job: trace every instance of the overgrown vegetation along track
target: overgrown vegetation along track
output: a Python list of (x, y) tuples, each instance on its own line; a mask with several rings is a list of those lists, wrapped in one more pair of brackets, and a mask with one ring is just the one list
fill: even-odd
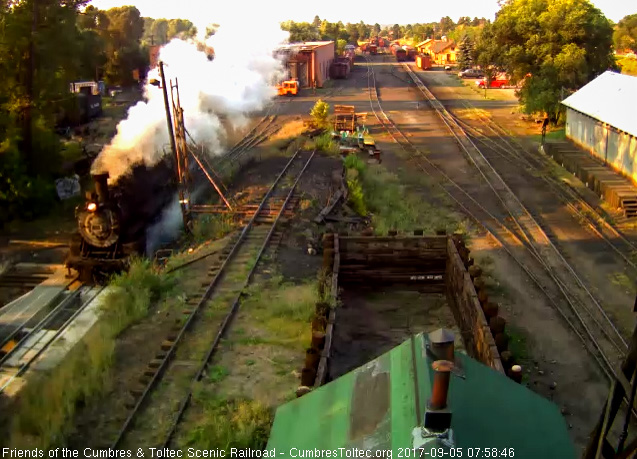
[[(368, 67), (368, 81), (370, 105), (377, 119), (404, 151), (414, 158), (418, 167), (428, 175), (441, 179), (439, 183), (445, 193), (463, 209), (474, 221), (485, 229), (529, 276), (578, 336), (608, 376), (619, 374), (615, 369), (626, 349), (626, 343), (601, 307), (540, 227), (482, 155), (480, 151), (467, 137), (461, 127), (457, 125), (446, 111), (405, 63), (406, 70), (435, 109), (461, 146), (468, 154), (514, 223), (514, 228), (508, 228), (502, 217), (496, 217), (471, 195), (464, 187), (453, 180), (416, 148), (384, 112), (378, 96), (373, 67)], [(586, 296), (579, 294), (580, 286), (586, 292)], [(571, 290), (578, 291), (576, 296)], [(571, 307), (564, 307), (565, 303)]]
[[(111, 447), (116, 448), (125, 443), (135, 447), (168, 444), (190, 402), (193, 386), (202, 376), (239, 307), (240, 300), (255, 271), (257, 265), (273, 235), (278, 222), (290, 203), (297, 184), (313, 158), (315, 152), (298, 151), (292, 157), (266, 194), (258, 207), (233, 244), (231, 249), (202, 295), (189, 297), (186, 302), (193, 307), (185, 311), (187, 318), (175, 331), (176, 335), (167, 340), (162, 347), (162, 351), (146, 370), (141, 381), (145, 383), (143, 389), (135, 393), (137, 398)], [(165, 432), (157, 428), (157, 419), (172, 419), (169, 428)], [(210, 339), (214, 329), (216, 333), (214, 340)]]

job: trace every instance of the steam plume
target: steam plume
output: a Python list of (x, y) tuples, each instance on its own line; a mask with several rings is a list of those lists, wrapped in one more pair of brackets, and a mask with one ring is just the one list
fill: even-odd
[[(225, 116), (235, 129), (244, 125), (248, 113), (261, 110), (276, 93), (270, 83), (282, 74), (282, 63), (273, 56), (273, 51), (287, 36), (275, 23), (269, 29), (261, 23), (253, 27), (244, 22), (240, 25), (222, 24), (217, 33), (205, 43), (214, 48), (215, 57), (213, 61), (208, 60), (206, 54), (198, 49), (195, 41), (173, 40), (161, 49), (160, 58), (165, 64), (166, 80), (178, 78), (181, 105), (184, 110), (184, 120), (187, 129), (197, 142), (206, 144), (208, 151), (214, 154), (221, 154), (225, 133), (218, 116)], [(133, 165), (143, 163), (148, 166), (156, 164), (168, 150), (169, 142), (162, 89), (146, 83), (144, 90), (146, 100), (138, 103), (129, 110), (127, 118), (118, 124), (116, 137), (102, 151), (92, 166), (92, 173), (109, 172), (111, 185), (129, 171)], [(260, 30), (259, 39), (250, 38), (246, 30)], [(160, 79), (158, 69), (153, 69), (147, 79)]]

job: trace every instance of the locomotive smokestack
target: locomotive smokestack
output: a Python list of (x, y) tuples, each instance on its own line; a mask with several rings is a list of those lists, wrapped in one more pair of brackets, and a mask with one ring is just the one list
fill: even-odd
[(109, 191), (107, 182), (109, 177), (109, 173), (104, 173), (102, 174), (94, 174), (93, 177), (95, 184), (95, 191), (98, 197), (99, 202), (103, 204), (104, 203), (108, 202), (109, 198)]

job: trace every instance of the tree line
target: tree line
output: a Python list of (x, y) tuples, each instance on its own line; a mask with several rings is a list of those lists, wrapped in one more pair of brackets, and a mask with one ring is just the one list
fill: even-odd
[(0, 9), (0, 68), (3, 83), (0, 87), (0, 200), (1, 207), (0, 225), (16, 216), (28, 216), (49, 208), (55, 196), (53, 180), (60, 172), (62, 145), (55, 129), (60, 113), (74, 104), (75, 95), (69, 93), (69, 83), (84, 80), (103, 80), (109, 85), (130, 85), (134, 83), (133, 70), (139, 70), (142, 77), (148, 64), (149, 53), (147, 47), (152, 44), (162, 44), (177, 36), (193, 37), (197, 32), (190, 21), (143, 18), (135, 7), (130, 6), (101, 10), (87, 4), (89, 0), (22, 0), (18, 2), (4, 2)]
[(288, 21), (282, 24), (282, 29), (290, 32), (290, 41), (335, 40), (339, 53), (347, 43), (355, 43), (379, 36), (415, 45), (426, 38), (440, 39), (444, 36), (458, 43), (458, 65), (462, 69), (480, 65), (489, 80), (501, 72), (507, 73), (512, 83), (519, 84), (518, 98), (526, 113), (545, 112), (553, 122), (558, 122), (562, 114), (561, 100), (605, 71), (622, 69), (627, 73), (637, 72), (634, 56), (617, 62), (613, 52), (637, 51), (637, 14), (628, 15), (616, 24), (609, 20), (587, 0), (510, 0), (503, 3), (494, 21), (479, 18), (461, 17), (455, 23), (448, 15), (437, 22), (399, 25), (384, 28), (377, 24), (330, 22), (316, 16), (312, 23)]
[(359, 41), (364, 41), (376, 36), (381, 36), (396, 39), (417, 40), (421, 41), (427, 38), (440, 38), (444, 35), (454, 38), (454, 36), (463, 32), (470, 35), (474, 34), (473, 28), (480, 28), (490, 22), (484, 18), (461, 17), (457, 23), (447, 16), (436, 22), (401, 25), (395, 24), (391, 27), (382, 27), (377, 23), (372, 25), (362, 22), (344, 24), (340, 21), (335, 23), (322, 19), (317, 15), (312, 22), (303, 22), (287, 21), (280, 24), (283, 30), (290, 32), (290, 41), (295, 42), (325, 40), (331, 40), (336, 41), (343, 40), (347, 43), (355, 44)]

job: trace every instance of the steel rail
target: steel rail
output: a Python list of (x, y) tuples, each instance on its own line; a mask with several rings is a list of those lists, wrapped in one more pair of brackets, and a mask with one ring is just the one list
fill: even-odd
[[(545, 182), (560, 196), (567, 207), (576, 217), (580, 218), (593, 233), (601, 239), (627, 263), (633, 268), (637, 270), (637, 264), (633, 261), (605, 235), (597, 228), (596, 223), (603, 222), (602, 225), (612, 232), (614, 237), (628, 245), (632, 251), (637, 251), (637, 247), (625, 238), (594, 209), (574, 190), (569, 186), (543, 173), (541, 169), (543, 165), (538, 161), (538, 165), (534, 165), (524, 156), (518, 153), (513, 146), (492, 127), (487, 125), (491, 131), (509, 146), (508, 148), (489, 137), (457, 116), (452, 115), (468, 134), (481, 144), (512, 164), (516, 164), (512, 158), (516, 159), (518, 164), (525, 165), (529, 170), (541, 173), (539, 177)], [(591, 213), (597, 217), (595, 222), (589, 215)], [(578, 209), (576, 205), (584, 206), (584, 211)]]
[(118, 433), (116, 438), (112, 444), (111, 448), (116, 449), (121, 444), (141, 408), (146, 401), (150, 393), (161, 378), (177, 348), (182, 339), (194, 322), (196, 316), (210, 297), (224, 274), (231, 261), (239, 250), (260, 213), (281, 179), (302, 150), (297, 150), (277, 177), (272, 185), (264, 196), (259, 206), (249, 221), (244, 227), (237, 240), (221, 265), (218, 271), (199, 301), (180, 330), (177, 336), (166, 353), (161, 363), (137, 400), (131, 412), (123, 424)]
[(243, 285), (234, 300), (230, 310), (223, 321), (212, 344), (206, 354), (197, 372), (192, 381), (187, 394), (184, 398), (174, 419), (171, 423), (171, 427), (161, 448), (167, 448), (172, 440), (192, 398), (194, 384), (201, 380), (211, 360), (215, 353), (222, 338), (227, 331), (229, 326), (236, 314), (239, 308), (241, 299), (245, 294), (245, 290), (249, 285), (264, 252), (276, 228), (278, 223), (291, 199), (300, 180), (315, 155), (315, 149), (299, 173), (273, 223), (263, 242), (257, 255), (254, 264), (250, 270)]
[[(23, 374), (40, 355), (49, 348), (52, 343), (68, 329), (68, 327), (73, 321), (104, 289), (102, 286), (89, 300), (80, 305), (73, 313), (56, 331), (45, 344), (33, 355), (29, 356), (28, 360), (21, 365), (18, 369), (18, 371), (7, 380), (0, 389), (0, 394), (17, 378)], [(50, 319), (53, 320), (55, 316)]]
[[(492, 165), (459, 125), (454, 120), (444, 107), (424, 85), (408, 66), (404, 65), (407, 71), (427, 98), (453, 134), (454, 134), (471, 160), (501, 201), (523, 233), (533, 246), (533, 250), (542, 258), (543, 262), (547, 264), (546, 255), (557, 255), (559, 264), (566, 268), (580, 288), (584, 290), (597, 310), (602, 316), (612, 331), (618, 338), (624, 350), (628, 348), (627, 344), (622, 335), (608, 316), (601, 305), (593, 295), (572, 267), (566, 260), (539, 224), (504, 181)], [(556, 277), (560, 271), (554, 265), (552, 268)], [(475, 157), (468, 150), (472, 150), (479, 156)], [(544, 246), (549, 248), (550, 253), (545, 253)], [(468, 142), (462, 142), (460, 135)], [(564, 280), (560, 279), (560, 283), (564, 284)], [(580, 299), (580, 303), (585, 307), (584, 303)], [(531, 243), (532, 237), (536, 243)], [(613, 339), (612, 344), (617, 347)], [(478, 162), (485, 165), (480, 166)]]
[[(502, 150), (519, 158), (533, 168), (539, 171), (542, 166), (546, 166), (550, 160), (547, 156), (541, 157), (529, 154), (524, 146), (501, 126), (493, 120), (478, 113), (481, 119), (488, 128), (492, 132), (508, 146), (508, 148), (501, 146), (496, 142), (483, 134), (480, 134), (498, 145)], [(577, 190), (561, 181), (551, 178), (552, 182), (558, 187), (560, 193), (576, 201), (588, 212), (596, 217), (597, 222), (614, 234), (613, 236), (629, 246), (631, 250), (637, 251), (637, 246), (623, 235), (620, 231), (607, 221), (608, 215), (604, 212), (593, 208)], [(465, 101), (465, 106), (470, 109), (478, 112), (478, 110)], [(466, 122), (459, 120), (471, 129), (476, 129), (471, 127)], [(536, 167), (532, 165), (529, 159), (532, 159), (536, 163)], [(518, 150), (525, 153), (519, 155)], [(517, 148), (511, 143), (512, 142), (516, 144)], [(591, 219), (586, 215), (589, 220)]]
[[(497, 232), (498, 228), (515, 240), (519, 239), (496, 218), (459, 185), (448, 176), (435, 164), (419, 151), (389, 119), (382, 109), (376, 91), (375, 76), (372, 69), (368, 66), (368, 78), (370, 106), (379, 122), (402, 149), (413, 157), (424, 159), (427, 163), (431, 167), (464, 195), (482, 212), (490, 217), (497, 225), (496, 230), (490, 228), (478, 218), (456, 197), (440, 183), (438, 183), (442, 190), (466, 212), (478, 225), (485, 229), (494, 240), (499, 243), (518, 265), (525, 271), (580, 339), (608, 377), (615, 373), (613, 366), (609, 362), (599, 344), (572, 303), (571, 304), (572, 313), (576, 316), (580, 325), (591, 340), (586, 340), (576, 325), (570, 320), (545, 287), (512, 252)], [(532, 258), (538, 261), (556, 284), (562, 291), (560, 283), (556, 281), (555, 277), (542, 262), (537, 255), (530, 251)], [(374, 109), (372, 93), (382, 115), (386, 119), (385, 123)], [(432, 175), (419, 161), (417, 165), (427, 174)], [(398, 133), (404, 140), (404, 144), (392, 133), (392, 129)], [(596, 346), (598, 356), (590, 346), (591, 342)]]

